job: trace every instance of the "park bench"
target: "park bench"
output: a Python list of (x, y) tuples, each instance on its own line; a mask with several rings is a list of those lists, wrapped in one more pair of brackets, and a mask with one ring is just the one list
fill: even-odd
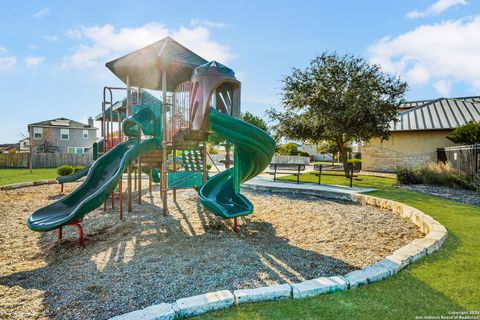
[[(322, 170), (323, 171), (345, 172), (343, 166), (336, 165), (318, 164), (314, 164), (314, 171), (316, 171), (318, 175), (318, 184), (322, 184), (321, 183)], [(354, 186), (353, 185), (353, 178), (355, 177), (354, 173), (357, 173), (361, 170), (355, 169), (354, 165), (350, 163), (348, 169), (350, 173), (350, 187)], [(323, 173), (325, 174), (323, 175), (329, 175), (327, 174)]]
[(299, 164), (281, 163), (283, 164), (277, 163), (270, 163), (270, 170), (273, 170), (273, 172), (268, 172), (268, 174), (273, 174), (274, 176), (274, 181), (276, 181), (277, 174), (287, 174), (291, 175), (292, 174), (296, 176), (297, 178), (297, 183), (299, 183), (300, 172), (305, 170), (305, 164)]

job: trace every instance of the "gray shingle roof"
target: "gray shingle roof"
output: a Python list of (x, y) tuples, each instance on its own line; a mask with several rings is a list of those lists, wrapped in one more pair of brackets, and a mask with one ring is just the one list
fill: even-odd
[(470, 102), (465, 99), (447, 99), (443, 98), (435, 100), (429, 102), (399, 113), (397, 119), (399, 120), (395, 123), (391, 121), (390, 125), (390, 131), (397, 131), (432, 130), (452, 129), (461, 126), (469, 121), (480, 121), (480, 102), (473, 102), (477, 97), (469, 97)]
[[(79, 129), (97, 129), (86, 124), (82, 123), (69, 119), (65, 118), (61, 117), (63, 118), (59, 118), (32, 123), (28, 124), (28, 126), (47, 127), (53, 127)], [(58, 125), (61, 123), (67, 123), (68, 121), (68, 125)], [(52, 125), (52, 121), (53, 122), (59, 123), (56, 125)]]

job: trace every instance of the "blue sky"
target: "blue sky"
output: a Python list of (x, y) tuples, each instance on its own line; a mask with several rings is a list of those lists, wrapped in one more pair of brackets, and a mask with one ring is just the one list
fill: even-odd
[(0, 143), (17, 142), (29, 123), (62, 116), (83, 122), (100, 111), (103, 85), (122, 85), (104, 66), (106, 62), (158, 40), (169, 35), (207, 59), (215, 59), (234, 69), (242, 83), (242, 109), (261, 116), (268, 107), (280, 108), (281, 79), (294, 67), (304, 68), (316, 54), (326, 51), (356, 54), (381, 65), (384, 71), (399, 75), (410, 84), (407, 99), (422, 99), (443, 96), (480, 95), (480, 2), (476, 0), (307, 1), (85, 1), (3, 1), (0, 16), (0, 83), (2, 122), (0, 129)]

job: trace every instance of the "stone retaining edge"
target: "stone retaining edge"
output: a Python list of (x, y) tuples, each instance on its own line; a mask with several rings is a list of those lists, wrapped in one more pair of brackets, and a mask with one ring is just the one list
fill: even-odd
[[(394, 252), (380, 261), (361, 270), (356, 270), (341, 276), (325, 277), (309, 280), (299, 283), (275, 285), (261, 288), (236, 290), (232, 293), (228, 290), (212, 292), (201, 295), (179, 299), (175, 303), (169, 304), (164, 303), (150, 306), (146, 308), (111, 318), (111, 320), (128, 320), (132, 319), (167, 320), (193, 316), (224, 308), (228, 308), (235, 304), (288, 299), (295, 299), (309, 297), (327, 293), (352, 289), (391, 277), (410, 264), (440, 249), (447, 237), (447, 229), (434, 219), (417, 209), (399, 202), (363, 194), (348, 194), (348, 200), (364, 205), (370, 205), (385, 209), (409, 219), (427, 235), (423, 238), (414, 240)], [(346, 194), (338, 194), (337, 199), (346, 200)], [(333, 198), (333, 194), (329, 193), (327, 198)], [(304, 193), (303, 190), (297, 190), (296, 193)], [(268, 191), (274, 191), (272, 187)]]
[(57, 184), (58, 182), (54, 179), (50, 179), (46, 180), (40, 180), (27, 182), (12, 184), (0, 186), (0, 190), (10, 190), (22, 188), (27, 187), (43, 185), (50, 184)]

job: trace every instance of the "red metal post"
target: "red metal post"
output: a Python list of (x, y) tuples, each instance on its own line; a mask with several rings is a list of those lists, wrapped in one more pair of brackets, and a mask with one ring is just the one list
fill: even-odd
[(238, 228), (238, 224), (237, 217), (233, 218), (234, 220), (234, 229), (233, 229), (235, 233), (238, 233), (239, 229)]
[(79, 221), (71, 223), (69, 225), (77, 227), (79, 232), (79, 242), (80, 246), (84, 247), (84, 242), (83, 229)]
[(58, 230), (58, 240), (61, 240), (62, 238), (62, 227), (59, 227)]
[(119, 183), (119, 201), (120, 219), (122, 222), (123, 218), (123, 193), (122, 186), (123, 174), (122, 172), (122, 176)]
[(63, 194), (64, 190), (64, 185), (62, 182), (61, 187), (60, 194)]

